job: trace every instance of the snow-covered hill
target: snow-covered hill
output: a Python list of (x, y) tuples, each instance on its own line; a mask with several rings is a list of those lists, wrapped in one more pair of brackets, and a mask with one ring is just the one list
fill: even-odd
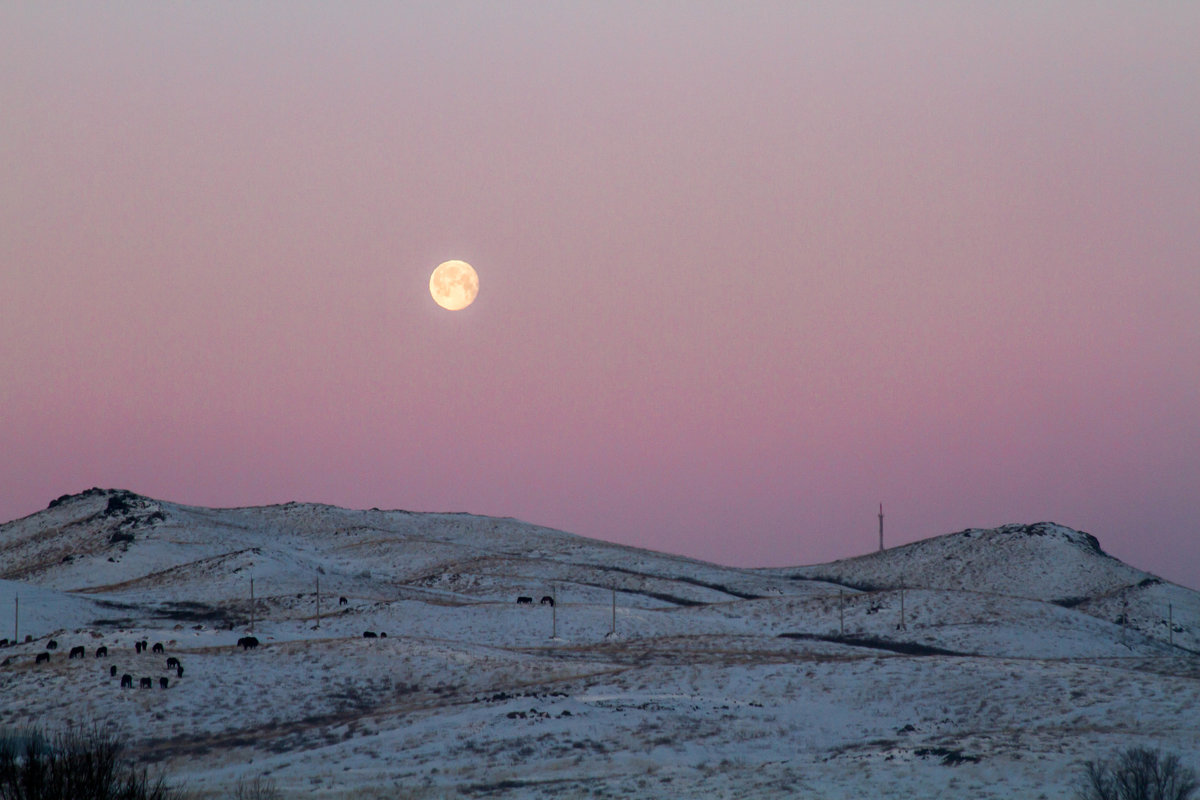
[[(267, 773), (295, 797), (593, 796), (668, 797), (1067, 797), (1081, 762), (1130, 744), (1161, 746), (1186, 757), (1200, 751), (1200, 595), (1112, 559), (1089, 535), (1050, 523), (965, 531), (831, 564), (783, 569), (738, 569), (588, 539), (510, 519), (297, 505), (209, 510), (98, 488), (58, 499), (42, 512), (0, 526), (0, 622), (0, 636), (9, 636), (19, 595), (19, 643), (0, 649), (0, 726), (61, 725), (99, 719), (121, 727), (138, 751), (205, 796), (222, 797), (238, 776)], [(167, 690), (121, 689), (109, 666), (124, 675), (169, 679)], [(246, 652), (235, 645), (252, 628), (261, 646)], [(140, 640), (162, 643), (166, 653), (134, 652)], [(166, 671), (166, 657), (180, 658), (185, 674)], [(69, 660), (65, 651), (80, 644), (88, 657)]]
[(1108, 593), (1153, 577), (1106, 555), (1094, 537), (1051, 522), (1028, 525), (1007, 525), (991, 530), (973, 529), (928, 539), (869, 555), (795, 570), (797, 576), (835, 581), (865, 588), (896, 588), (901, 585), (1005, 594), (1043, 600), (1074, 600)]

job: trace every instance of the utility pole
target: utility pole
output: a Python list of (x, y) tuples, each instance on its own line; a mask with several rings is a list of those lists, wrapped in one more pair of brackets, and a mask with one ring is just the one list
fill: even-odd
[(1123, 603), (1123, 612), (1121, 616), (1122, 627), (1121, 634), (1121, 643), (1126, 644), (1126, 632), (1128, 620), (1128, 600), (1126, 599)]
[(320, 592), (319, 575), (316, 579), (316, 629), (320, 630)]
[(882, 503), (879, 504), (879, 513), (878, 517), (879, 521), (879, 551), (880, 553), (884, 552), (883, 525), (884, 517), (882, 507)]
[(839, 635), (844, 636), (844, 590), (839, 589)]

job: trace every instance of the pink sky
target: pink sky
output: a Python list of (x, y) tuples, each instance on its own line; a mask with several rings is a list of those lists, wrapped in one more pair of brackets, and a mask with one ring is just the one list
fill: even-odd
[[(298, 501), (508, 515), (594, 537), (744, 566), (812, 563), (871, 551), (882, 500), (891, 544), (976, 526), (1051, 520), (1092, 532), (1111, 554), (1170, 579), (1200, 588), (1200, 3), (429, 3), (419, 4), (3, 4), (0, 12), (0, 521), (35, 512), (56, 496), (99, 484), (186, 503), (224, 506)], [(427, 294), (431, 269), (450, 257), (470, 261), (481, 275), (478, 301), (463, 312), (442, 311)]]

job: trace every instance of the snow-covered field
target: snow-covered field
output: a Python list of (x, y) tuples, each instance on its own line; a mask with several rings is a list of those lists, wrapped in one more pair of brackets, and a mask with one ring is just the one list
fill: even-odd
[[(1200, 767), (1200, 595), (1110, 558), (1089, 535), (1050, 523), (954, 533), (856, 559), (793, 569), (737, 569), (600, 542), (509, 519), (300, 505), (218, 510), (177, 505), (124, 492), (95, 490), (58, 500), (43, 512), (0, 526), (0, 636), (21, 640), (0, 649), (0, 727), (60, 727), (99, 720), (124, 732), (133, 750), (201, 797), (225, 797), (240, 776), (268, 775), (288, 797), (550, 797), (1071, 798), (1083, 762), (1135, 745), (1163, 748)], [(134, 652), (139, 640), (163, 644), (164, 653)], [(253, 626), (257, 649), (236, 647)], [(185, 674), (166, 669), (167, 657), (179, 658)], [(122, 674), (132, 675), (135, 689), (120, 689)], [(142, 677), (154, 678), (154, 689), (135, 688)], [(81, 644), (87, 656), (67, 658)]]

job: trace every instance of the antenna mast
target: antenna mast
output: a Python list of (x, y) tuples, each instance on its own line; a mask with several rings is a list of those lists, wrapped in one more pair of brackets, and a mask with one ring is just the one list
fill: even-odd
[(884, 516), (882, 508), (882, 503), (880, 503), (879, 510), (879, 552), (884, 552), (883, 531), (883, 524)]

